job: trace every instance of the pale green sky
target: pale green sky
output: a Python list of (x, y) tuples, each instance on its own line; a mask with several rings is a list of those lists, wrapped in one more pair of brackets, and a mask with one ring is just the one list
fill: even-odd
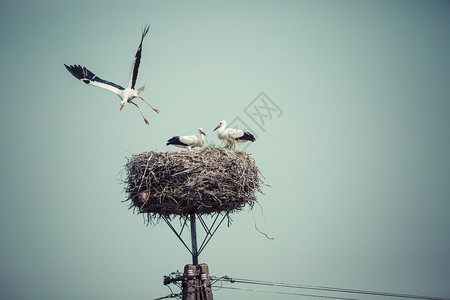
[[(209, 265), (211, 274), (281, 282), (450, 297), (450, 160), (449, 156), (450, 134), (450, 1), (200, 1), (95, 1), (0, 1), (0, 49), (2, 105), (0, 112), (1, 139), (0, 224), (0, 292), (3, 299), (152, 299), (170, 294), (162, 282), (163, 275), (181, 269), (191, 260), (188, 252), (164, 224), (146, 227), (142, 218), (129, 211), (120, 181), (127, 156), (145, 151), (179, 151), (164, 144), (171, 136), (193, 134), (202, 126), (209, 142), (218, 142), (213, 128), (223, 119), (230, 121), (238, 117), (252, 128), (259, 139), (248, 148), (269, 185), (258, 198), (264, 210), (264, 218), (259, 207), (233, 215), (233, 226), (220, 228), (199, 259)], [(158, 116), (144, 104), (140, 105), (151, 124), (146, 127), (136, 108), (128, 104), (120, 113), (119, 98), (106, 91), (85, 85), (71, 76), (62, 64), (82, 64), (104, 79), (126, 86), (143, 25), (152, 25), (144, 43), (138, 86), (147, 85), (142, 96), (161, 112)], [(260, 129), (244, 111), (262, 91), (282, 110)], [(214, 291), (215, 299), (273, 299), (273, 295), (223, 289)], [(255, 220), (259, 229), (275, 238), (272, 242), (254, 230)], [(360, 295), (357, 299), (376, 299)]]

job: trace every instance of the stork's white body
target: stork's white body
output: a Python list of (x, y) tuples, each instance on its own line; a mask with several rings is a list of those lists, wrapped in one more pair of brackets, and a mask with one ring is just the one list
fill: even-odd
[(166, 144), (167, 145), (174, 145), (174, 146), (187, 149), (190, 152), (192, 148), (199, 147), (203, 147), (205, 140), (204, 135), (205, 137), (205, 133), (204, 133), (202, 128), (199, 128), (199, 132), (198, 135), (181, 136), (177, 136), (170, 138)]
[(255, 141), (255, 139), (253, 135), (249, 132), (244, 131), (239, 129), (230, 128), (226, 128), (226, 121), (222, 120), (219, 124), (214, 130), (214, 131), (218, 129), (217, 135), (219, 139), (227, 141), (228, 145), (234, 145), (237, 143), (245, 142), (250, 141)]
[(218, 138), (224, 140), (229, 141), (227, 142), (232, 142), (238, 138), (243, 136), (244, 135), (244, 131), (242, 130), (230, 128), (226, 128), (222, 127), (218, 129)]
[(136, 89), (132, 88), (129, 84), (126, 88), (122, 89), (121, 89), (115, 86), (96, 81), (92, 81), (88, 83), (90, 84), (101, 88), (103, 88), (112, 92), (118, 96), (122, 100), (121, 103), (121, 109), (127, 102), (129, 103), (135, 98), (139, 97), (139, 95), (145, 88), (145, 86), (140, 87), (142, 88)]

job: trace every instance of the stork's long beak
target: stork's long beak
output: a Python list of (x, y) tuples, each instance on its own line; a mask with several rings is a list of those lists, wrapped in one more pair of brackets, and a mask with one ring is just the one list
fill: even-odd
[(221, 124), (220, 124), (212, 131), (214, 131), (221, 127)]
[(200, 131), (200, 133), (204, 135), (205, 136), (207, 135), (203, 132), (205, 131)]
[(122, 103), (120, 108), (120, 112), (123, 108), (124, 106), (124, 103)]

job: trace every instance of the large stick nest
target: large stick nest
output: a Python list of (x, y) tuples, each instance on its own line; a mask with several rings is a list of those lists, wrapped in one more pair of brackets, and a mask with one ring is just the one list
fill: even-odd
[(221, 148), (208, 148), (203, 150), (188, 152), (147, 152), (135, 155), (130, 158), (126, 165), (127, 178), (125, 180), (125, 189), (130, 201), (130, 208), (134, 208), (140, 213), (146, 213), (149, 221), (153, 218), (173, 215), (186, 216), (191, 213), (202, 214), (208, 214), (218, 212), (231, 212), (240, 211), (247, 203), (252, 208), (256, 199), (255, 192), (260, 191), (260, 173), (253, 159), (248, 153)]

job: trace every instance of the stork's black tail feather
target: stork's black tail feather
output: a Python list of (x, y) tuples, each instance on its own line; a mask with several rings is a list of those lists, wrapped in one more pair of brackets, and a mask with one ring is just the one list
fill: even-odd
[(247, 140), (253, 142), (256, 140), (252, 133), (248, 132), (244, 132), (244, 135), (237, 139), (240, 140)]
[(174, 136), (176, 137), (173, 137), (167, 141), (166, 145), (184, 145), (184, 144), (180, 142), (179, 136)]

